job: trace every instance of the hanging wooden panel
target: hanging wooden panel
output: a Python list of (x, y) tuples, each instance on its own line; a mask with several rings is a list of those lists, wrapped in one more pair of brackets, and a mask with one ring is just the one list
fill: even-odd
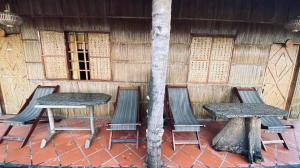
[(91, 57), (90, 60), (90, 65), (91, 79), (111, 80), (111, 71), (110, 58), (97, 58)]
[(20, 35), (11, 35), (4, 37), (0, 37), (0, 70), (1, 68), (0, 79), (1, 91), (4, 103), (5, 111), (8, 114), (16, 114), (22, 105), (25, 101), (29, 94), (29, 87), (27, 77), (27, 73), (23, 48)]
[(208, 71), (209, 63), (208, 61), (191, 61), (190, 66), (190, 68), (188, 80), (190, 82), (198, 82), (202, 83), (207, 82)]
[(211, 49), (212, 41), (212, 37), (194, 37), (192, 38), (191, 49), (191, 53), (190, 59), (193, 60), (209, 60)]
[(110, 57), (110, 49), (109, 34), (105, 33), (88, 33), (88, 37), (89, 55), (92, 57)]
[(286, 105), (290, 88), (291, 82), (294, 72), (299, 46), (295, 45), (291, 47), (287, 47), (281, 44), (273, 44), (271, 47), (269, 59), (264, 79), (264, 83), (262, 93), (262, 97), (265, 103), (274, 106), (284, 109), (286, 108)]
[(57, 56), (44, 56), (43, 59), (45, 71), (46, 78), (49, 79), (66, 79), (68, 78), (68, 74), (66, 58), (65, 57)]
[(232, 54), (233, 44), (233, 38), (201, 37), (193, 37), (191, 46), (190, 57), (189, 75), (188, 80), (189, 82), (212, 83), (225, 83), (228, 81), (228, 77), (229, 73)]
[(209, 76), (208, 82), (211, 83), (224, 83), (228, 81), (229, 66), (230, 66), (229, 62), (223, 61), (212, 61), (210, 65)]
[(42, 50), (42, 54), (45, 56), (65, 56), (66, 54), (66, 49), (65, 42), (64, 33), (60, 32), (50, 31), (40, 31), (41, 40)]
[(233, 39), (231, 38), (214, 38), (211, 50), (211, 60), (229, 61), (231, 60), (233, 45)]

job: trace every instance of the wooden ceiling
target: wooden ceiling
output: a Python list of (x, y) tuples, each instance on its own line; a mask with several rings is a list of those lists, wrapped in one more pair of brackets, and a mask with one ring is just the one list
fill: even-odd
[[(209, 20), (235, 22), (268, 23), (275, 24), (283, 24), (288, 20), (300, 14), (300, 0), (173, 0), (172, 5), (172, 18), (178, 20)], [(24, 17), (63, 18), (126, 18), (147, 19), (151, 19), (151, 0), (10, 0), (12, 11)], [(5, 0), (0, 0), (0, 10), (4, 9)]]

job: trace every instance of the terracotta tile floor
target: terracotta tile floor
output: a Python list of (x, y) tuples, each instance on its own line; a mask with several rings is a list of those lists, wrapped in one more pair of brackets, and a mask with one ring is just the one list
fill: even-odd
[[(35, 131), (29, 143), (24, 148), (20, 149), (19, 147), (21, 143), (5, 141), (0, 145), (0, 163), (7, 163), (33, 165), (50, 166), (91, 166), (116, 167), (125, 166), (143, 167), (146, 156), (146, 142), (144, 129), (141, 133), (139, 149), (135, 148), (134, 144), (114, 144), (111, 150), (107, 150), (108, 140), (108, 134), (104, 127), (107, 121), (96, 119), (96, 125), (102, 128), (89, 149), (84, 148), (85, 139), (89, 136), (87, 132), (62, 132), (57, 135), (45, 149), (39, 149), (41, 139), (47, 136), (48, 124), (40, 124)], [(239, 155), (226, 152), (217, 152), (209, 145), (213, 136), (221, 130), (225, 122), (202, 122), (208, 126), (200, 131), (202, 151), (196, 145), (177, 145), (174, 152), (171, 145), (171, 133), (169, 129), (165, 129), (165, 133), (163, 137), (162, 152), (162, 158), (167, 167), (209, 167), (213, 168), (222, 167), (248, 167), (249, 165), (244, 157)], [(300, 164), (299, 154), (300, 142), (300, 122), (293, 122), (295, 129), (289, 129), (283, 134), (289, 145), (290, 150), (286, 150), (282, 145), (267, 145), (268, 152), (262, 151), (265, 161), (260, 164), (252, 164), (258, 167), (265, 166), (295, 164)], [(56, 124), (67, 126), (67, 125), (78, 126), (88, 125), (87, 119), (68, 119)], [(29, 128), (16, 128), (11, 132), (16, 135), (24, 135)], [(194, 135), (184, 133), (177, 138), (193, 138)], [(272, 134), (262, 133), (263, 140), (273, 138)], [(0, 123), (0, 133), (2, 134), (6, 128), (6, 125)], [(133, 136), (133, 133), (128, 134), (124, 133), (117, 133), (121, 137)]]

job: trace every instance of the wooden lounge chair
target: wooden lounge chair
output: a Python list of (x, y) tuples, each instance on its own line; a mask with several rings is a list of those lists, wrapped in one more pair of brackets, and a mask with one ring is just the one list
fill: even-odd
[[(262, 147), (265, 151), (266, 149), (265, 145), (268, 144), (273, 144), (278, 143), (283, 144), (283, 145), (287, 150), (288, 148), (288, 147), (282, 135), (282, 134), (286, 128), (294, 128), (294, 126), (292, 125), (283, 125), (280, 120), (276, 117), (262, 117), (261, 120), (261, 128), (266, 130), (266, 132), (272, 133), (276, 133), (278, 136), (280, 140), (273, 140), (265, 141), (261, 140), (262, 142)], [(264, 103), (258, 94), (256, 89), (254, 88), (236, 88), (235, 86), (234, 91), (238, 98), (241, 103)]]
[[(200, 131), (200, 127), (205, 125), (200, 125), (198, 121), (194, 115), (189, 96), (188, 90), (186, 86), (166, 86), (166, 104), (167, 108), (171, 113), (174, 123), (174, 128), (172, 131), (173, 150), (175, 151), (175, 145), (178, 144), (195, 144), (199, 145), (199, 149), (201, 150), (199, 133)], [(195, 132), (196, 134), (196, 139), (198, 140), (175, 140), (175, 133), (179, 133), (177, 132)]]
[[(36, 104), (36, 100), (41, 97), (52, 93), (57, 91), (59, 87), (60, 86), (38, 86), (26, 101), (19, 111), (16, 116), (6, 119), (0, 120), (0, 123), (4, 123), (8, 125), (9, 125), (7, 129), (4, 133), (0, 139), (0, 143), (2, 143), (4, 139), (5, 140), (21, 141), (22, 142), (21, 148), (25, 146), (33, 132), (43, 115), (45, 111), (45, 109), (36, 108), (34, 107)], [(8, 136), (9, 133), (13, 127), (14, 126), (24, 126), (29, 124), (33, 124), (32, 125), (29, 131), (26, 136), (27, 137)]]
[[(115, 110), (114, 115), (113, 115), (111, 124), (108, 124), (108, 126), (107, 130), (110, 131), (109, 143), (109, 147), (107, 148), (111, 149), (112, 142), (113, 143), (136, 143), (136, 148), (138, 148), (139, 138), (139, 131), (138, 126), (142, 126), (139, 122), (140, 96), (140, 88), (122, 88), (118, 87), (117, 94), (117, 96), (115, 106)], [(113, 131), (136, 131), (136, 138), (134, 139), (124, 139), (113, 138)]]

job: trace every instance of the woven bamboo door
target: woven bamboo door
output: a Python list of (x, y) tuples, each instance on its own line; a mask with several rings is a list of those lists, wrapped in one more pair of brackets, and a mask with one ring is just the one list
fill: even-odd
[(270, 54), (266, 71), (264, 79), (264, 83), (262, 91), (262, 97), (265, 103), (285, 110), (287, 103), (287, 101), (291, 85), (291, 81), (293, 77), (298, 53), (299, 47), (298, 45), (294, 45), (290, 47), (287, 47), (282, 44), (273, 44), (270, 50)]
[(25, 101), (29, 94), (29, 87), (27, 77), (27, 72), (25, 62), (25, 58), (23, 50), (23, 46), (19, 35), (12, 35), (5, 37), (0, 37), (0, 69), (1, 71), (0, 75), (0, 79), (1, 89), (5, 107), (6, 113), (10, 114), (17, 113), (21, 106)]

